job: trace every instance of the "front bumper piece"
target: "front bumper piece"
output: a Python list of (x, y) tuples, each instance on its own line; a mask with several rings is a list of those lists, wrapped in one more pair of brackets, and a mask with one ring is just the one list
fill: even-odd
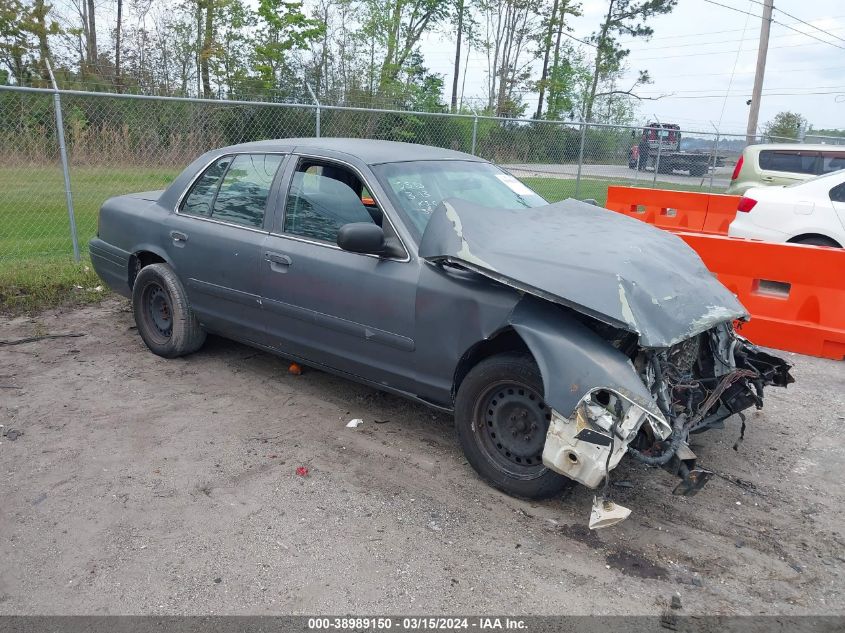
[(550, 469), (593, 489), (598, 487), (610, 471), (616, 467), (643, 424), (648, 424), (652, 432), (662, 440), (671, 434), (672, 429), (665, 419), (657, 417), (618, 392), (608, 388), (599, 388), (591, 391), (580, 401), (573, 414), (568, 418), (553, 410), (542, 457), (544, 465)]

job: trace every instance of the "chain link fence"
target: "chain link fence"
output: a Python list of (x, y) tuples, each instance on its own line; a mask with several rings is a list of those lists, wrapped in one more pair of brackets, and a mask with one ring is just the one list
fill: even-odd
[[(373, 138), (431, 145), (475, 154), (503, 166), (550, 201), (573, 197), (604, 202), (608, 186), (614, 184), (721, 192), (728, 186), (732, 168), (745, 145), (745, 136), (677, 130), (661, 140), (647, 138), (650, 128), (560, 122), (298, 104), (209, 100), (38, 89), (0, 86), (0, 251), (0, 264), (74, 255), (73, 219), (76, 225), (76, 240), (83, 254), (89, 239), (96, 233), (98, 207), (112, 195), (165, 188), (187, 164), (203, 152), (221, 146), (263, 139), (317, 136)], [(66, 150), (63, 158), (61, 130)], [(71, 191), (67, 196), (65, 174)]]

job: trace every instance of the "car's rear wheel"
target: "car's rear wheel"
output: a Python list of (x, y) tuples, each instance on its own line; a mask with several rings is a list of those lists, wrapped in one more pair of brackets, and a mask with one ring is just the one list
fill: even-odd
[(835, 248), (842, 248), (842, 246), (835, 241), (824, 236), (810, 236), (802, 238), (793, 241), (793, 243), (803, 244), (807, 245), (824, 246)]
[(142, 268), (134, 281), (132, 299), (133, 311), (138, 331), (145, 343), (152, 352), (162, 357), (173, 358), (197, 351), (205, 341), (206, 333), (200, 326), (190, 307), (185, 290), (175, 273), (167, 264), (157, 263)]
[(455, 417), (459, 440), (469, 463), (491, 485), (513, 496), (536, 499), (550, 497), (573, 485), (573, 481), (546, 468), (542, 462), (542, 452), (551, 418), (551, 409), (544, 403), (542, 380), (536, 365), (530, 356), (518, 354), (501, 354), (484, 360), (471, 369), (461, 384), (456, 398)]

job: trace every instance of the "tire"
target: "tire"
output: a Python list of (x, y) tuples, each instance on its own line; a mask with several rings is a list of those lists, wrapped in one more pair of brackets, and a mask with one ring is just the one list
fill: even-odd
[(467, 460), (480, 476), (494, 487), (512, 496), (531, 499), (541, 499), (553, 496), (572, 486), (576, 482), (544, 467), (541, 456), (552, 411), (542, 400), (543, 386), (539, 370), (530, 355), (502, 354), (485, 359), (469, 371), (458, 390), (455, 407), (455, 418), (458, 437)]
[(695, 177), (704, 176), (707, 172), (707, 166), (692, 166), (689, 171), (691, 176)]
[(206, 335), (191, 309), (183, 286), (170, 266), (162, 262), (143, 267), (138, 274), (133, 285), (132, 300), (133, 312), (138, 331), (146, 345), (153, 353), (166, 358), (173, 358), (195, 352), (203, 345)]
[(835, 241), (824, 236), (810, 236), (793, 241), (793, 243), (808, 245), (825, 246), (835, 248), (842, 248), (842, 246)]

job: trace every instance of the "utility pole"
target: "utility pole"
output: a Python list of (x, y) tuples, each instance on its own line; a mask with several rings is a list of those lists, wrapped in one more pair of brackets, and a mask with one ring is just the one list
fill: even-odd
[(747, 143), (755, 143), (765, 70), (773, 8), (773, 0), (764, 0), (764, 4), (759, 41), (757, 62), (753, 90), (750, 107), (746, 138)]

